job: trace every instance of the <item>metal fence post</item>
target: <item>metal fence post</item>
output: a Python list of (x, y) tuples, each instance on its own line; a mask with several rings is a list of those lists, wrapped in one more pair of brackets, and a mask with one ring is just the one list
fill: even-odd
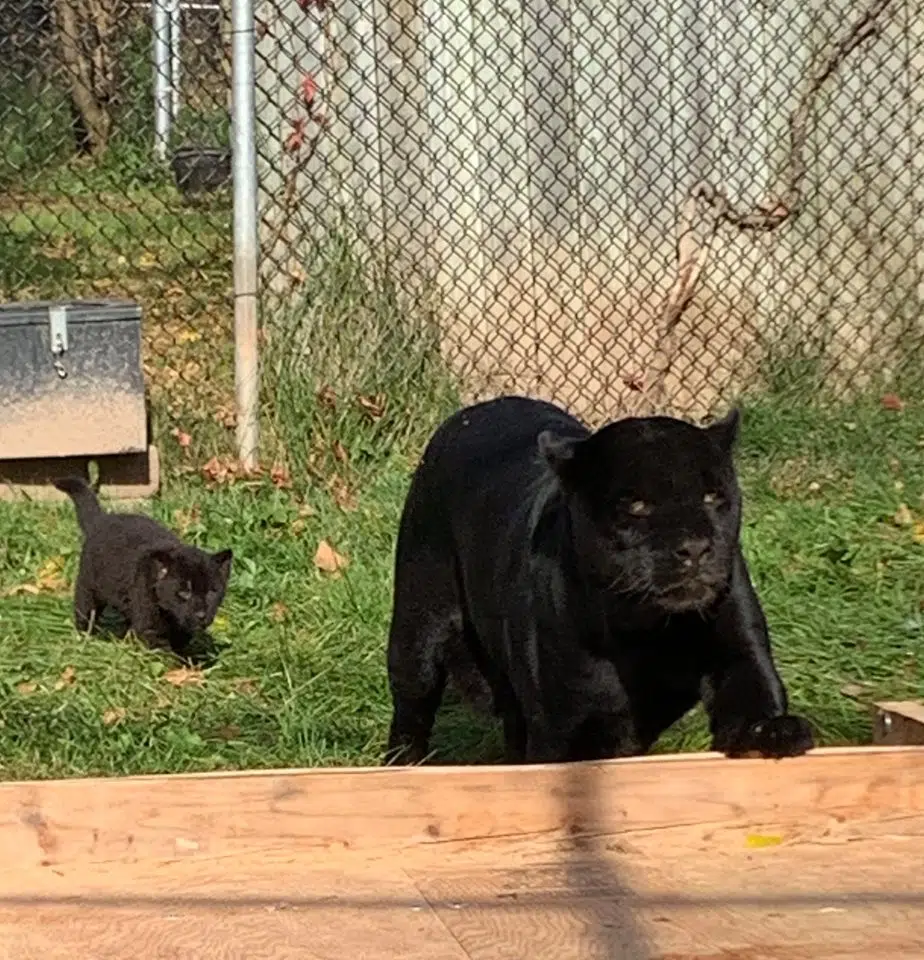
[(254, 62), (254, 0), (233, 0), (232, 7), (234, 257), (235, 349), (235, 372), (238, 456), (243, 466), (248, 469), (256, 466), (258, 457), (259, 429), (258, 411), (259, 399), (259, 371), (257, 278), (258, 239), (257, 230), (257, 185), (254, 94), (255, 75)]
[(171, 55), (170, 46), (171, 14), (169, 6), (170, 0), (153, 0), (152, 4), (154, 93), (155, 127), (155, 154), (158, 160), (166, 161), (172, 122), (171, 75)]
[(170, 24), (170, 62), (171, 114), (172, 122), (175, 123), (179, 113), (181, 102), (181, 78), (182, 62), (181, 57), (182, 35), (182, 12), (180, 0), (168, 0), (169, 4)]

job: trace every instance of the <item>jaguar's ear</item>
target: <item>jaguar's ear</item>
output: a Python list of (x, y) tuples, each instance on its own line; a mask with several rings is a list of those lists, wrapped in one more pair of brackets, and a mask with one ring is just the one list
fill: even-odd
[(704, 429), (716, 440), (722, 449), (730, 451), (734, 446), (738, 438), (741, 416), (740, 408), (735, 407), (722, 419), (714, 422)]
[(550, 430), (544, 430), (538, 436), (537, 441), (539, 452), (543, 457), (556, 471), (564, 464), (573, 460), (575, 450), (576, 440), (559, 436)]
[(545, 430), (538, 435), (537, 444), (540, 455), (544, 458), (551, 468), (560, 479), (567, 482), (572, 474), (577, 451), (582, 441), (576, 438), (563, 437), (549, 430)]

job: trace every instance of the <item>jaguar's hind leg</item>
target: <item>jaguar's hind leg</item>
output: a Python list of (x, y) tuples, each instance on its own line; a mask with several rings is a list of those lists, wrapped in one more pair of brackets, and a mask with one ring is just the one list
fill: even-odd
[(82, 563), (78, 571), (75, 587), (74, 602), (74, 621), (77, 631), (84, 634), (94, 632), (96, 628), (98, 615), (101, 611), (92, 587), (91, 579)]
[(442, 701), (447, 679), (447, 652), (450, 644), (461, 642), (463, 625), (462, 612), (452, 564), (428, 551), (419, 552), (409, 558), (401, 557), (400, 549), (395, 576), (394, 605), (388, 647), (388, 668), (393, 710), (386, 761), (393, 764), (417, 764), (426, 758), (435, 717)]

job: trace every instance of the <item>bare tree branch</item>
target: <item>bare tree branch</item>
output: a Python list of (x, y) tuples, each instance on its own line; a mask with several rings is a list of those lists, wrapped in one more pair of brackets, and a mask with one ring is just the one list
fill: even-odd
[(789, 152), (781, 174), (781, 189), (775, 192), (769, 201), (744, 211), (737, 209), (728, 198), (723, 189), (707, 182), (699, 182), (692, 187), (683, 205), (678, 228), (677, 277), (664, 303), (658, 335), (656, 368), (646, 395), (650, 408), (657, 409), (664, 405), (667, 379), (676, 353), (676, 328), (694, 294), (719, 226), (723, 222), (747, 231), (772, 231), (799, 214), (802, 205), (804, 184), (807, 171), (805, 151), (809, 119), (817, 94), (857, 47), (878, 35), (880, 19), (893, 0), (872, 0), (860, 16), (848, 29), (810, 78), (789, 121)]

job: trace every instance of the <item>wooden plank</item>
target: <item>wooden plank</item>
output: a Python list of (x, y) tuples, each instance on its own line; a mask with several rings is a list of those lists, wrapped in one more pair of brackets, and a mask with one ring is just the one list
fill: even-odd
[(402, 851), (402, 856), (444, 863), (458, 855), (489, 854), (534, 841), (550, 849), (576, 837), (630, 837), (642, 844), (647, 836), (669, 837), (670, 844), (709, 833), (719, 845), (739, 846), (748, 831), (776, 831), (786, 836), (841, 836), (924, 815), (924, 748), (823, 749), (803, 758), (778, 762), (728, 759), (711, 754), (550, 766), (280, 771), (0, 784), (0, 863), (48, 868), (113, 861), (230, 857), (257, 852), (267, 855), (310, 855), (314, 863), (383, 857)]
[(924, 854), (924, 748), (825, 749), (791, 761), (730, 760), (714, 755), (660, 757), (567, 766), (280, 771), (0, 784), (0, 960), (69, 960), (70, 956), (146, 960), (205, 955), (223, 960), (337, 960), (350, 955), (365, 960), (699, 960), (857, 960), (871, 956), (885, 960), (924, 955), (924, 888), (917, 868)]
[(873, 737), (874, 743), (882, 745), (902, 746), (907, 745), (924, 745), (924, 704), (916, 701), (884, 701), (875, 704), (875, 719)]

